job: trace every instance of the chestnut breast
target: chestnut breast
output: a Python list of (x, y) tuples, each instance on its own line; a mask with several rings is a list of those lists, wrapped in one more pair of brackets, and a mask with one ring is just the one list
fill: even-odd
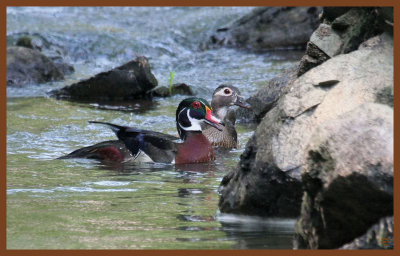
[(177, 154), (175, 158), (175, 164), (199, 163), (209, 162), (210, 161), (215, 160), (215, 154), (213, 148), (211, 144), (205, 136), (201, 133), (195, 133), (188, 136), (184, 143), (180, 144), (178, 147)]

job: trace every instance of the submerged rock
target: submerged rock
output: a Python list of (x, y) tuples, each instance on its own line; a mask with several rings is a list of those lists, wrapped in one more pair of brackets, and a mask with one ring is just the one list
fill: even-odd
[(223, 46), (230, 46), (246, 48), (254, 50), (263, 50), (291, 48), (304, 48), (311, 34), (319, 24), (318, 16), (322, 9), (319, 7), (259, 7), (254, 9), (251, 13), (234, 22), (231, 26), (224, 28), (220, 28), (211, 36), (207, 42), (202, 45), (202, 48), (213, 48)]
[[(297, 217), (300, 213), (303, 180), (301, 175), (308, 162), (308, 150), (311, 140), (324, 124), (329, 123), (369, 102), (388, 103), (383, 113), (380, 109), (377, 115), (387, 120), (389, 113), (393, 88), (393, 38), (388, 35), (382, 35), (358, 50), (348, 54), (336, 56), (309, 71), (293, 81), (289, 79), (287, 87), (272, 109), (267, 112), (248, 143), (237, 168), (226, 175), (221, 183), (221, 195), (219, 205), (221, 212), (230, 212), (270, 216), (286, 216)], [(363, 156), (363, 151), (369, 152), (369, 146), (361, 147), (354, 143), (346, 144), (349, 156), (352, 151)], [(368, 138), (368, 131), (363, 138), (374, 144), (377, 137)], [(357, 169), (357, 163), (349, 162), (349, 170)], [(354, 193), (364, 193), (355, 187)], [(385, 203), (390, 199), (386, 196), (382, 196)], [(354, 133), (349, 133), (347, 139), (350, 140)], [(368, 184), (367, 178), (359, 185)], [(376, 171), (382, 175), (382, 170), (376, 167)], [(387, 137), (383, 143), (390, 142), (390, 137)], [(380, 151), (379, 147), (375, 147), (374, 151)], [(340, 162), (336, 158), (332, 162)], [(379, 213), (375, 217), (382, 217)], [(378, 221), (371, 217), (371, 221)], [(390, 165), (390, 159), (386, 162)], [(369, 130), (365, 128), (362, 132)]]
[(47, 57), (37, 50), (31, 49), (24, 47), (15, 46), (7, 47), (7, 85), (14, 85), (18, 86), (26, 84), (35, 83), (43, 83), (52, 81), (56, 81), (64, 79), (64, 75), (53, 61)]
[(76, 100), (128, 100), (142, 98), (147, 96), (149, 91), (157, 86), (157, 81), (153, 74), (152, 74), (148, 60), (144, 57), (138, 57), (133, 60), (121, 66), (106, 72), (100, 73), (88, 79), (62, 88), (58, 90), (54, 90), (50, 92), (51, 96), (58, 98)]

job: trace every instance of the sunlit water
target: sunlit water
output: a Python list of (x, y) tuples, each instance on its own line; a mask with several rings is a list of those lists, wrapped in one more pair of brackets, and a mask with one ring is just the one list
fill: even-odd
[(7, 8), (7, 40), (10, 45), (23, 33), (37, 33), (47, 39), (77, 71), (61, 82), (7, 89), (7, 249), (79, 249), (83, 248), (104, 249), (144, 248), (149, 249), (252, 249), (291, 248), (294, 225), (294, 219), (265, 219), (246, 216), (228, 215), (218, 213), (218, 187), (224, 175), (237, 165), (246, 143), (254, 131), (253, 126), (237, 125), (241, 148), (227, 152), (220, 152), (215, 163), (181, 166), (154, 164), (123, 164), (107, 165), (88, 160), (56, 160), (56, 158), (84, 146), (115, 138), (114, 134), (103, 126), (88, 124), (88, 120), (101, 120), (153, 130), (175, 135), (175, 107), (185, 96), (176, 96), (166, 99), (155, 99), (151, 102), (138, 101), (127, 103), (81, 103), (55, 100), (46, 96), (49, 90), (64, 86), (125, 63), (138, 54), (149, 58), (153, 72), (161, 85), (167, 85), (170, 72), (175, 71), (175, 82), (184, 82), (192, 86), (196, 94), (209, 100), (215, 87), (223, 83), (230, 83), (239, 87), (244, 97), (248, 97), (269, 80), (298, 61), (301, 54), (297, 52), (252, 53), (234, 49), (200, 50), (199, 45), (214, 30), (249, 12), (252, 7), (161, 8), (155, 7), (137, 8), (18, 8)]

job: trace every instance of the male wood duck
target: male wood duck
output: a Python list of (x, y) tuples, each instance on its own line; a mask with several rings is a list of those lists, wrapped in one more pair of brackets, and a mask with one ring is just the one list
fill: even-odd
[(229, 108), (234, 105), (241, 107), (250, 109), (251, 107), (244, 99), (240, 94), (239, 88), (231, 85), (221, 85), (216, 88), (213, 94), (211, 105), (214, 113), (218, 118), (224, 121), (225, 125), (222, 131), (214, 128), (214, 127), (203, 127), (203, 133), (215, 148), (216, 147), (229, 149), (238, 147), (237, 133), (235, 127), (235, 123), (236, 119), (233, 111), (229, 111)]
[(201, 98), (187, 98), (180, 103), (176, 111), (176, 125), (180, 138), (183, 142), (179, 143), (176, 137), (162, 133), (130, 127), (117, 125), (109, 123), (92, 121), (89, 123), (95, 123), (104, 124), (110, 127), (115, 133), (119, 140), (102, 142), (95, 145), (79, 149), (65, 156), (60, 159), (82, 157), (102, 160), (121, 161), (132, 159), (141, 161), (145, 159), (150, 160), (153, 162), (183, 164), (208, 162), (215, 159), (215, 154), (212, 146), (208, 139), (202, 133), (201, 123), (204, 123), (221, 130), (224, 123), (219, 119), (213, 115), (211, 108), (207, 101)]

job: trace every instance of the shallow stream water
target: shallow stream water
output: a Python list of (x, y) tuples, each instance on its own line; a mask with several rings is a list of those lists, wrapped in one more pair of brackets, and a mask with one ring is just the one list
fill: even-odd
[(149, 129), (175, 135), (175, 107), (185, 97), (155, 98), (152, 102), (138, 101), (123, 104), (81, 103), (57, 100), (46, 96), (49, 90), (62, 87), (123, 64), (137, 56), (148, 56), (154, 74), (160, 85), (168, 85), (169, 72), (175, 72), (174, 82), (183, 82), (191, 85), (197, 96), (210, 100), (213, 90), (222, 83), (230, 83), (240, 88), (246, 99), (268, 81), (298, 61), (302, 53), (289, 51), (258, 53), (232, 49), (201, 50), (199, 46), (218, 27), (225, 26), (250, 11), (253, 7), (103, 7), (7, 7), (7, 41), (10, 46), (19, 37), (27, 33), (42, 36), (53, 46), (47, 53), (56, 52), (75, 67), (75, 72), (60, 82), (7, 88), (7, 249), (14, 249), (258, 249), (291, 248), (295, 219), (266, 218), (221, 214), (218, 210), (218, 187), (224, 175), (237, 165), (246, 143), (256, 127), (237, 124), (240, 148), (219, 154), (215, 163), (192, 165), (177, 168), (173, 165), (153, 164), (130, 164), (108, 165), (89, 160), (57, 160), (55, 159), (78, 148), (115, 138), (113, 133), (105, 127), (87, 123), (92, 119)]

